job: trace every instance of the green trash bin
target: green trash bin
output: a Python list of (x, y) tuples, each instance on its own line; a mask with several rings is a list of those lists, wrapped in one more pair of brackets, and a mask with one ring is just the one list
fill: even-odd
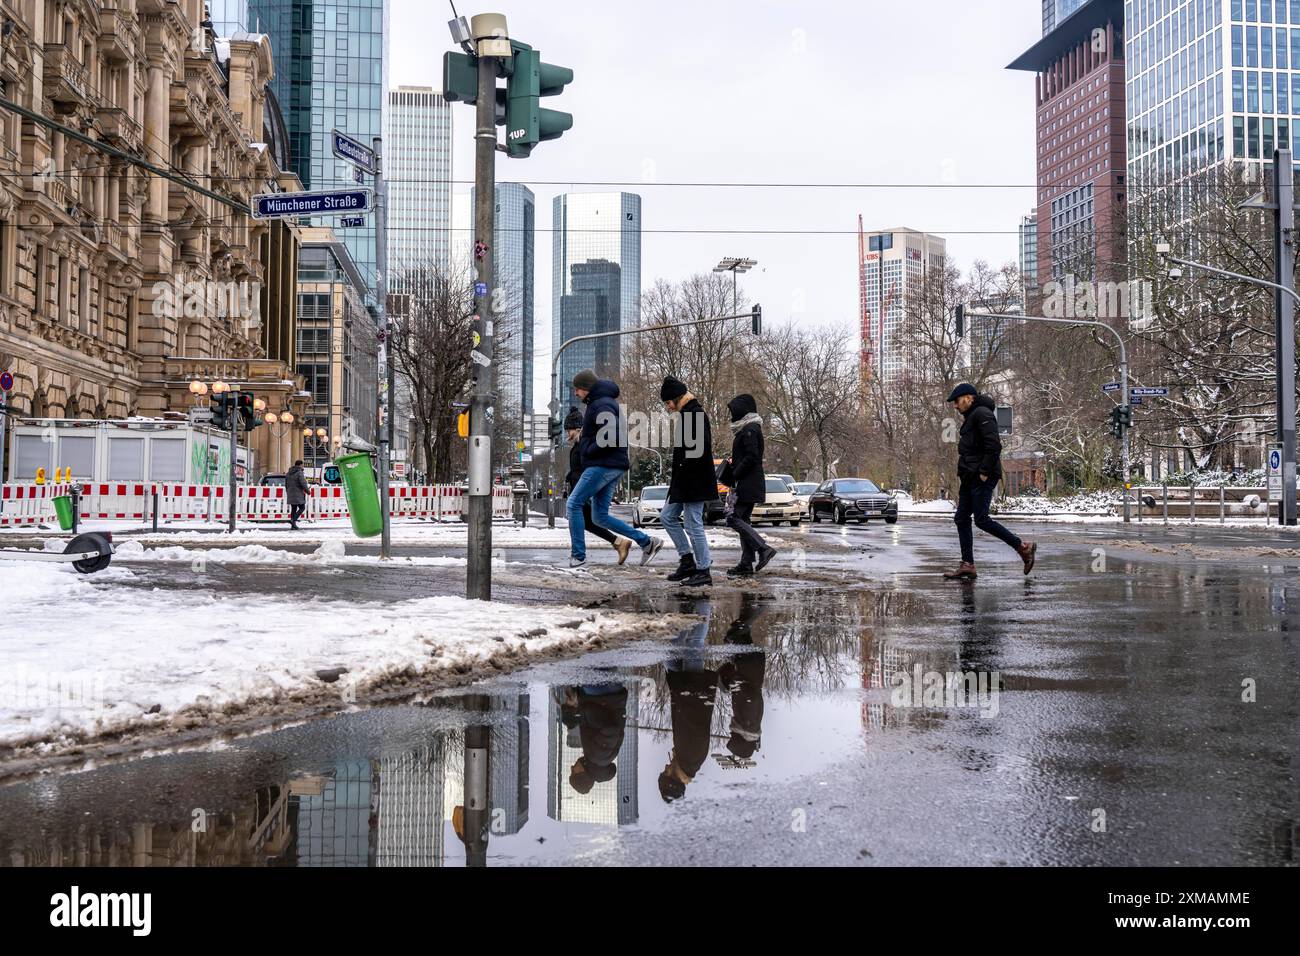
[(53, 499), (55, 511), (61, 530), (70, 532), (74, 527), (74, 519), (73, 500), (71, 496), (58, 496)]
[(382, 534), (382, 516), (380, 511), (379, 496), (369, 454), (357, 453), (336, 458), (335, 463), (340, 470), (353, 530), (358, 537), (367, 538)]

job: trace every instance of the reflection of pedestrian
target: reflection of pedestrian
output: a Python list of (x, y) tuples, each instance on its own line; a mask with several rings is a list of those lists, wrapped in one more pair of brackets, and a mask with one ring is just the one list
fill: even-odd
[[(731, 695), (732, 718), (727, 748), (736, 758), (747, 759), (760, 748), (763, 711), (763, 682), (765, 675), (765, 654), (758, 649), (731, 656), (719, 670), (720, 683)], [(752, 624), (762, 611), (755, 594), (744, 593), (740, 615), (730, 626), (723, 640), (727, 645), (753, 645)]]
[(662, 384), (660, 395), (668, 411), (679, 416), (677, 435), (672, 454), (672, 470), (666, 504), (659, 517), (679, 553), (679, 567), (667, 577), (690, 588), (711, 585), (711, 559), (704, 526), (704, 504), (717, 497), (717, 482), (713, 462), (711, 426), (706, 411), (684, 383), (669, 376)]
[(304, 473), (302, 460), (296, 460), (287, 473), (285, 479), (286, 498), (290, 508), (290, 526), (292, 530), (298, 530), (297, 520), (304, 514), (309, 487)]
[(963, 383), (955, 388), (948, 398), (964, 416), (958, 447), (959, 496), (954, 519), (958, 530), (962, 561), (958, 568), (943, 575), (950, 580), (974, 580), (977, 576), (973, 554), (972, 518), (976, 527), (1004, 542), (1021, 556), (1025, 575), (1033, 569), (1037, 544), (1023, 541), (990, 516), (990, 508), (997, 484), (1002, 479), (1001, 445), (994, 401), (987, 395), (981, 395), (973, 385)]
[(627, 686), (617, 683), (586, 685), (576, 688), (575, 700), (578, 730), (583, 754), (575, 762), (570, 772), (569, 781), (574, 790), (584, 795), (590, 792), (596, 784), (613, 779), (617, 774), (616, 760), (624, 740), (628, 695)]
[[(569, 470), (565, 477), (570, 495), (584, 471), (579, 444), (583, 415), (573, 408), (566, 418), (564, 424), (570, 444)], [(629, 539), (620, 537), (595, 523), (592, 518), (590, 500), (583, 505), (583, 512), (585, 531), (611, 544), (617, 552), (619, 557), (618, 564), (623, 565), (629, 553), (632, 543)]]
[(734, 492), (734, 504), (725, 521), (741, 538), (742, 553), (740, 562), (726, 573), (732, 577), (748, 577), (763, 569), (777, 553), (757, 532), (750, 523), (754, 505), (766, 501), (766, 480), (763, 463), (764, 445), (761, 421), (754, 398), (746, 393), (732, 399), (728, 404), (734, 436), (731, 457), (724, 464), (720, 480)]

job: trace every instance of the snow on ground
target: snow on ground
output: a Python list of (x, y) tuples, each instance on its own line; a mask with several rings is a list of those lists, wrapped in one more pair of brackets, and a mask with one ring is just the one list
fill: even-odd
[[(665, 619), (553, 606), (521, 606), (440, 596), (385, 603), (361, 603), (262, 595), (219, 596), (201, 589), (147, 589), (132, 585), (133, 571), (116, 566), (95, 576), (82, 576), (66, 565), (0, 560), (0, 592), (4, 593), (5, 627), (0, 634), (0, 747), (31, 745), (39, 752), (51, 753), (92, 737), (139, 729), (165, 732), (213, 724), (242, 713), (292, 710), (294, 705), (338, 694), (340, 704), (359, 691), (404, 676), (434, 676), (503, 657), (515, 659), (548, 652), (627, 629), (659, 632), (673, 624)], [(317, 671), (347, 668), (334, 683), (324, 680)]]
[[(196, 549), (173, 545), (169, 546), (146, 547), (139, 539), (129, 539), (115, 545), (115, 560), (137, 563), (173, 563), (254, 564), (291, 564), (308, 566), (377, 565), (380, 559), (377, 555), (347, 555), (344, 541), (334, 540), (321, 543), (315, 552), (305, 553), (270, 548), (259, 544), (245, 544), (230, 548)], [(447, 557), (398, 557), (388, 562), (394, 566), (428, 566), (442, 567), (465, 566), (465, 558)], [(47, 550), (62, 550), (62, 542), (46, 541)]]

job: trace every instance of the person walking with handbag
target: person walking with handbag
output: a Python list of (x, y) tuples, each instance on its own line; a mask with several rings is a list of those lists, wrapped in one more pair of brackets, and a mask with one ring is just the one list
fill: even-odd
[(748, 394), (740, 394), (727, 403), (734, 435), (731, 457), (723, 463), (720, 482), (732, 489), (728, 499), (734, 498), (734, 505), (726, 519), (728, 525), (741, 538), (742, 552), (740, 562), (726, 573), (730, 577), (749, 577), (766, 567), (777, 553), (758, 533), (750, 522), (754, 506), (766, 501), (766, 479), (763, 460), (764, 450), (762, 423), (754, 398)]

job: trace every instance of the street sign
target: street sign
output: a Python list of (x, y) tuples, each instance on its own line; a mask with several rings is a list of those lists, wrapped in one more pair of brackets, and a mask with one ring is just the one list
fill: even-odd
[(1281, 445), (1274, 445), (1269, 448), (1267, 463), (1267, 485), (1268, 501), (1281, 501), (1283, 497), (1283, 449)]
[(1139, 406), (1143, 405), (1143, 398), (1135, 395), (1130, 400), (1130, 405), (1135, 406)]
[(365, 177), (365, 172), (360, 167), (354, 168), (354, 180), (359, 184), (363, 184), (366, 182)]
[(368, 173), (375, 174), (377, 170), (374, 151), (359, 141), (337, 130), (332, 130), (332, 147), (334, 155), (351, 163)]
[(345, 228), (364, 227), (366, 222), (365, 217), (346, 217), (341, 220), (341, 226)]
[(1122, 388), (1121, 383), (1117, 382), (1112, 382), (1102, 385), (1102, 391), (1108, 393), (1118, 391)]
[(253, 219), (297, 218), (306, 216), (354, 214), (371, 210), (371, 190), (357, 189), (316, 192), (292, 192), (255, 195), (252, 201), (251, 212)]
[(1149, 388), (1132, 388), (1130, 392), (1132, 396), (1159, 397), (1167, 397), (1170, 390), (1166, 387), (1151, 387)]
[(488, 291), (487, 283), (483, 282), (475, 282), (475, 296), (486, 296)]
[(8, 371), (0, 373), (0, 390), (7, 392), (12, 391), (14, 384), (14, 379), (12, 373)]

